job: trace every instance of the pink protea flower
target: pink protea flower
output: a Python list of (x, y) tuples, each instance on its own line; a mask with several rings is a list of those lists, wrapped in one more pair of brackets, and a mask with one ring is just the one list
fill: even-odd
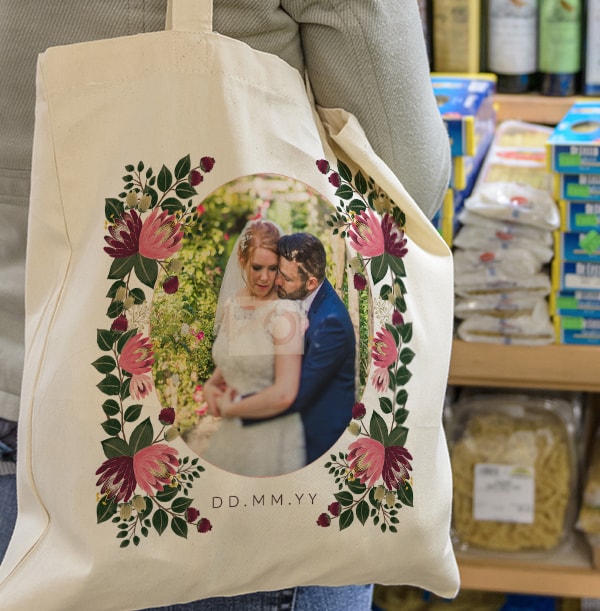
[(385, 458), (385, 447), (378, 441), (369, 437), (361, 438), (349, 445), (348, 461), (351, 470), (355, 476), (361, 483), (365, 483), (368, 487), (372, 487), (376, 481), (380, 478), (383, 470)]
[(176, 253), (182, 246), (182, 242), (184, 233), (179, 222), (174, 215), (170, 214), (165, 210), (155, 207), (142, 225), (139, 237), (139, 251), (141, 255), (149, 259), (162, 260), (166, 259)]
[(103, 238), (107, 242), (108, 246), (104, 247), (104, 251), (110, 256), (114, 258), (125, 258), (137, 254), (139, 249), (139, 244), (140, 234), (142, 227), (142, 221), (140, 216), (134, 209), (123, 213), (108, 229), (110, 235)]
[(141, 374), (149, 372), (154, 362), (154, 356), (151, 343), (149, 338), (144, 337), (142, 333), (138, 333), (128, 339), (123, 348), (119, 357), (119, 367), (133, 375)]
[(132, 375), (130, 382), (130, 394), (134, 400), (140, 400), (145, 398), (152, 391), (153, 387), (152, 378), (148, 374), (142, 373), (144, 374), (138, 374)]
[(384, 248), (386, 252), (395, 257), (401, 258), (407, 254), (407, 240), (404, 232), (397, 224), (392, 215), (388, 213), (383, 215), (381, 227), (384, 239)]
[(382, 255), (385, 250), (385, 245), (384, 236), (380, 222), (375, 213), (369, 209), (365, 209), (355, 216), (349, 231), (349, 235), (353, 248), (359, 253), (366, 257), (374, 257)]
[(96, 472), (100, 477), (95, 485), (101, 485), (101, 492), (106, 495), (109, 500), (113, 499), (117, 502), (128, 502), (132, 496), (136, 487), (136, 480), (133, 467), (133, 458), (129, 456), (119, 456), (110, 458), (103, 462)]
[(399, 488), (410, 477), (409, 472), (413, 469), (409, 461), (413, 458), (409, 451), (405, 448), (401, 446), (390, 446), (385, 449), (385, 458), (382, 476), (387, 489), (391, 490)]
[(376, 368), (373, 373), (372, 382), (373, 387), (380, 393), (384, 392), (388, 389), (389, 385), (389, 372), (387, 368)]
[(164, 444), (153, 444), (138, 451), (133, 457), (133, 469), (137, 483), (147, 494), (152, 494), (154, 489), (162, 491), (165, 485), (169, 485), (176, 472), (179, 463), (177, 459), (178, 451)]
[(371, 354), (374, 364), (378, 367), (384, 368), (386, 369), (397, 361), (398, 357), (398, 349), (393, 334), (387, 329), (382, 329), (376, 333), (373, 343)]

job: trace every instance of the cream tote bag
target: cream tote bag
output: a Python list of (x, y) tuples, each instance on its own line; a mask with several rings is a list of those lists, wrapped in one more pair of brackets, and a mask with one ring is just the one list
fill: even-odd
[[(279, 59), (212, 32), (210, 0), (175, 0), (170, 4), (167, 31), (49, 49), (39, 57), (31, 203), (29, 223), (26, 310), (26, 359), (19, 427), (18, 488), (19, 517), (0, 575), (0, 600), (3, 611), (91, 609), (120, 611), (299, 585), (411, 584), (450, 598), (458, 591), (458, 572), (450, 539), (451, 471), (441, 417), (451, 348), (453, 275), (450, 251), (387, 166), (373, 153), (356, 119), (340, 110), (314, 109), (302, 76)], [(317, 234), (326, 246), (331, 283), (343, 296), (356, 333), (356, 398), (346, 408), (347, 419), (335, 443), (310, 463), (275, 476), (244, 476), (204, 459), (202, 445), (222, 423), (207, 415), (203, 386), (211, 367), (212, 332), (219, 284), (233, 244), (249, 219), (270, 217), (287, 233), (299, 229)], [(273, 419), (267, 438), (244, 447), (224, 446), (252, 463), (258, 443), (267, 451), (284, 439), (282, 419)], [(238, 424), (237, 432), (260, 428)]]

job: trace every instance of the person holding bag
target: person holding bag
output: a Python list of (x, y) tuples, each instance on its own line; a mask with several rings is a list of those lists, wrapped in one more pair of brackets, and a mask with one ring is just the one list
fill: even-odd
[[(244, 41), (258, 50), (274, 53), (309, 77), (317, 104), (344, 108), (358, 117), (374, 149), (397, 176), (428, 217), (438, 209), (449, 180), (450, 157), (447, 137), (430, 85), (426, 52), (416, 3), (402, 6), (395, 2), (335, 1), (310, 2), (214, 1), (215, 31)], [(33, 120), (35, 58), (48, 46), (127, 35), (163, 28), (165, 3), (161, 0), (125, 4), (116, 0), (90, 6), (70, 0), (55, 6), (17, 0), (3, 0), (0, 9), (1, 70), (5, 81), (0, 107), (6, 132), (0, 147), (0, 206), (7, 221), (0, 234), (3, 256), (0, 261), (1, 297), (0, 338), (2, 362), (0, 384), (0, 439), (3, 451), (0, 469), (0, 558), (4, 551), (16, 514), (13, 468), (15, 445), (14, 426), (18, 413), (23, 350), (22, 333), (24, 315), (22, 305), (26, 227)], [(357, 608), (355, 594), (351, 594), (352, 605), (339, 608)]]

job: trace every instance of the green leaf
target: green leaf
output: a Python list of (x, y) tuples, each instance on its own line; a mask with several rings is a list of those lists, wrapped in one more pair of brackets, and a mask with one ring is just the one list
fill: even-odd
[(173, 501), (171, 507), (172, 511), (176, 513), (182, 513), (192, 504), (192, 499), (186, 498), (178, 498)]
[(97, 329), (97, 344), (99, 348), (103, 351), (107, 351), (112, 350), (113, 345), (115, 336), (114, 332), (110, 330)]
[(366, 209), (366, 206), (363, 200), (357, 199), (353, 199), (350, 203), (348, 208), (350, 212), (359, 213)]
[(355, 174), (354, 184), (358, 192), (364, 195), (368, 189), (367, 182), (364, 176), (360, 170)]
[(407, 323), (405, 324), (404, 324), (399, 327), (399, 331), (404, 342), (405, 343), (411, 342), (410, 341), (412, 337), (413, 329), (412, 323)]
[(349, 167), (343, 162), (339, 160), (338, 159), (337, 164), (338, 172), (342, 178), (344, 180), (348, 182), (352, 182), (352, 174)]
[(144, 163), (141, 161), (139, 161), (137, 167), (137, 171), (141, 173), (143, 171), (144, 167)]
[(355, 495), (362, 495), (366, 489), (366, 485), (355, 478), (354, 480), (347, 480), (347, 486), (351, 493)]
[(137, 255), (127, 257), (114, 259), (111, 265), (108, 277), (110, 279), (120, 279), (125, 277), (132, 269), (136, 261)]
[(162, 509), (158, 509), (152, 516), (152, 523), (155, 529), (160, 536), (164, 531), (168, 524), (168, 516), (167, 512)]
[(387, 445), (388, 432), (386, 423), (382, 417), (377, 412), (373, 412), (370, 422), (369, 427), (370, 436), (384, 445)]
[(348, 492), (344, 491), (337, 493), (334, 496), (339, 503), (344, 506), (348, 506), (352, 504), (354, 502), (354, 498), (352, 494)]
[(178, 184), (175, 190), (177, 196), (182, 199), (188, 199), (193, 197), (197, 194), (197, 190), (187, 182), (183, 182)]
[(368, 503), (364, 499), (357, 504), (356, 510), (356, 516), (363, 526), (366, 522), (368, 520), (370, 511)]
[(191, 169), (191, 161), (189, 153), (178, 161), (175, 167), (175, 176), (177, 180), (181, 180), (189, 174)]
[(179, 212), (184, 212), (185, 208), (181, 202), (177, 198), (172, 197), (164, 199), (161, 204), (161, 208), (167, 211), (172, 214)]
[(104, 431), (108, 434), (113, 436), (118, 435), (121, 431), (121, 424), (119, 420), (115, 419), (109, 419), (101, 424)]
[(395, 422), (400, 425), (404, 423), (408, 417), (409, 413), (408, 409), (402, 408), (401, 408), (396, 411), (395, 418)]
[(404, 505), (412, 507), (413, 505), (413, 490), (410, 484), (405, 481), (401, 485), (397, 490), (398, 498)]
[(146, 298), (143, 289), (139, 288), (134, 288), (129, 291), (129, 296), (133, 297), (134, 301), (135, 304), (138, 305), (144, 302), (145, 302)]
[(354, 195), (354, 191), (350, 185), (344, 183), (337, 188), (336, 192), (336, 196), (343, 200), (351, 200)]
[(117, 504), (113, 500), (109, 500), (104, 497), (97, 503), (96, 513), (97, 515), (97, 523), (99, 524), (108, 520), (114, 516), (118, 509)]
[(109, 304), (106, 313), (107, 317), (113, 319), (120, 315), (124, 311), (123, 303), (119, 301), (114, 301)]
[(411, 372), (407, 368), (406, 366), (403, 366), (398, 369), (396, 377), (396, 381), (397, 385), (402, 386), (406, 385), (412, 376)]
[(167, 502), (171, 500), (176, 497), (179, 491), (177, 486), (172, 487), (168, 486), (161, 491), (156, 494), (156, 499), (161, 502)]
[[(402, 409), (405, 406), (408, 400), (408, 394), (406, 390), (404, 389), (400, 389), (396, 395), (396, 405), (400, 406)], [(405, 410), (399, 410), (402, 411), (407, 411)], [(408, 412), (405, 413), (408, 415)]]
[(104, 377), (104, 379), (96, 385), (99, 390), (105, 394), (113, 396), (114, 395), (119, 395), (121, 387), (120, 380), (115, 375), (109, 374)]
[(389, 435), (388, 440), (387, 446), (398, 446), (405, 447), (406, 442), (409, 430), (406, 427), (398, 426), (393, 429)]
[(112, 458), (124, 456), (132, 456), (132, 453), (128, 444), (122, 439), (118, 437), (113, 437), (103, 440), (101, 443), (104, 453), (107, 458)]
[(354, 517), (352, 509), (342, 512), (339, 518), (339, 530), (343, 530), (349, 527), (353, 523)]
[(102, 406), (104, 412), (107, 417), (115, 416), (116, 414), (120, 413), (120, 405), (116, 400), (112, 399), (107, 399)]
[(158, 275), (159, 266), (157, 260), (146, 258), (139, 254), (135, 258), (135, 272), (139, 280), (144, 284), (152, 288), (155, 286)]
[(373, 280), (374, 284), (376, 284), (385, 278), (388, 270), (387, 260), (385, 254), (383, 254), (372, 258), (370, 263), (371, 267), (371, 273)]
[(388, 255), (390, 269), (398, 276), (402, 276), (402, 277), (406, 276), (405, 267), (403, 259), (401, 258), (390, 255)]
[(164, 164), (158, 174), (157, 181), (157, 185), (160, 191), (165, 192), (169, 190), (172, 185), (173, 180), (171, 172)]
[(128, 407), (125, 412), (124, 416), (124, 420), (128, 422), (132, 422), (136, 421), (139, 417), (141, 413), (143, 406), (142, 404), (136, 404)]
[(122, 287), (126, 287), (126, 283), (122, 280), (118, 280), (113, 283), (109, 289), (106, 294), (106, 297), (113, 298), (115, 297), (118, 290)]
[(116, 219), (120, 218), (124, 211), (124, 206), (123, 202), (118, 199), (114, 198), (106, 198), (105, 201), (105, 217), (110, 223), (114, 223)]
[(188, 525), (186, 521), (179, 517), (173, 517), (171, 523), (171, 528), (174, 533), (179, 536), (183, 538), (187, 538), (188, 529)]
[(415, 356), (415, 353), (409, 348), (406, 348), (402, 349), (399, 356), (399, 360), (405, 365), (407, 365), (412, 362)]
[(154, 436), (153, 429), (150, 418), (147, 418), (134, 429), (130, 438), (130, 444), (133, 455), (140, 450), (151, 445)]
[(109, 373), (116, 368), (116, 362), (113, 357), (106, 355), (99, 358), (91, 364), (100, 372), (105, 374)]
[(391, 400), (387, 397), (381, 397), (380, 396), (379, 401), (380, 408), (384, 414), (389, 414), (391, 413), (393, 409), (393, 405)]

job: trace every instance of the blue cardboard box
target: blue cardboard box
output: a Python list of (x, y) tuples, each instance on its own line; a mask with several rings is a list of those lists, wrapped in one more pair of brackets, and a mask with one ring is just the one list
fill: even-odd
[(554, 195), (556, 199), (561, 199), (573, 201), (600, 201), (600, 173), (596, 174), (572, 174), (554, 173)]
[(477, 153), (479, 142), (489, 134), (494, 132), (496, 119), (493, 97), (496, 87), (496, 74), (466, 74), (432, 73), (431, 80), (434, 92), (443, 121), (447, 128), (451, 146), (452, 157), (473, 156)]
[(548, 139), (547, 152), (548, 167), (550, 171), (572, 174), (600, 173), (600, 100), (594, 101), (576, 101), (557, 125)]
[(593, 228), (592, 230), (583, 232), (555, 232), (555, 257), (564, 261), (579, 262), (600, 262), (600, 232)]

